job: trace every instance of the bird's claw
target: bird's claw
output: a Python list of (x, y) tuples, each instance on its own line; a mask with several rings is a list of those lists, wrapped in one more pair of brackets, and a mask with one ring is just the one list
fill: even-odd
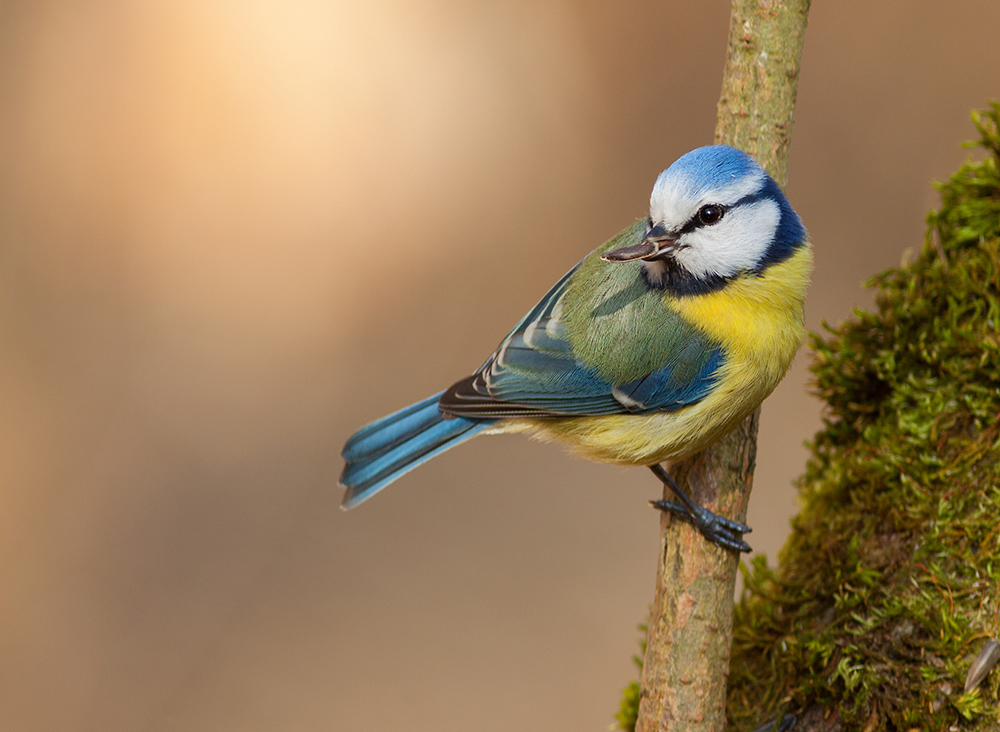
[(704, 537), (719, 547), (737, 552), (748, 553), (752, 551), (751, 547), (742, 539), (742, 535), (752, 531), (751, 527), (728, 518), (718, 515), (703, 507), (697, 508), (693, 513), (681, 503), (662, 499), (649, 501), (650, 505), (662, 511), (670, 512), (679, 518), (690, 523), (702, 533)]

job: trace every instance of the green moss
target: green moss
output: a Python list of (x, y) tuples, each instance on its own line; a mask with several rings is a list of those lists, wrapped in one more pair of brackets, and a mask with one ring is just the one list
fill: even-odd
[(878, 290), (876, 313), (856, 312), (855, 318), (812, 339), (816, 388), (826, 403), (825, 428), (816, 435), (806, 473), (800, 481), (802, 508), (775, 570), (758, 560), (744, 573), (746, 590), (736, 610), (729, 696), (730, 723), (737, 729), (752, 728), (779, 709), (821, 717), (845, 730), (995, 728), (1000, 721), (994, 685), (964, 695), (962, 689), (968, 665), (986, 635), (997, 635), (1000, 592), (1000, 137), (1000, 104), (973, 117), (988, 155), (981, 161), (967, 161), (947, 183), (940, 184), (941, 210), (930, 213), (924, 249), (913, 262), (872, 279)]
[(994, 671), (977, 691), (962, 693), (968, 665), (987, 636), (1000, 636), (1000, 105), (993, 103), (988, 111), (973, 115), (986, 155), (981, 161), (968, 160), (948, 182), (939, 185), (942, 208), (929, 214), (926, 241), (915, 261), (875, 277), (870, 284), (878, 289), (876, 313), (858, 311), (852, 320), (812, 338), (816, 389), (826, 404), (825, 425), (811, 445), (812, 455), (800, 483), (801, 509), (775, 569), (760, 558), (744, 569), (744, 594), (735, 611), (728, 708), (730, 729), (748, 730), (789, 710), (801, 716), (799, 729), (911, 730), (1000, 729), (999, 672)]
[(629, 730), (634, 730), (636, 726), (640, 693), (640, 684), (636, 681), (631, 681), (628, 686), (623, 689), (620, 710), (615, 716), (617, 723), (616, 729)]
[[(622, 692), (622, 698), (619, 712), (614, 716), (618, 724), (613, 729), (627, 730), (631, 731), (635, 729), (637, 720), (640, 691), (640, 684), (636, 681), (632, 681)], [(633, 655), (632, 660), (641, 671), (646, 648), (645, 638), (648, 630), (648, 623), (643, 623), (638, 626), (644, 640), (640, 640), (641, 655)]]

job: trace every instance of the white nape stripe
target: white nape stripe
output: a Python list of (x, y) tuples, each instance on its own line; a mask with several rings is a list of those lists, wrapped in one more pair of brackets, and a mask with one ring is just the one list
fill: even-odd
[(710, 189), (695, 185), (690, 179), (669, 175), (669, 170), (662, 172), (657, 180), (650, 197), (650, 214), (653, 221), (664, 226), (668, 231), (679, 229), (692, 218), (701, 206), (711, 203), (729, 206), (757, 192), (764, 182), (766, 174), (761, 169), (721, 187)]

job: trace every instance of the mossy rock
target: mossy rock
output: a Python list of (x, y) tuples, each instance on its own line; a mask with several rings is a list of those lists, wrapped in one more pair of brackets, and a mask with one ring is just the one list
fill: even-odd
[[(745, 591), (736, 609), (728, 698), (729, 729), (748, 730), (788, 712), (798, 715), (798, 730), (1000, 730), (1000, 670), (993, 671), (975, 691), (962, 690), (969, 665), (988, 637), (1000, 637), (1000, 105), (993, 103), (987, 112), (973, 114), (987, 156), (980, 161), (969, 160), (940, 190), (942, 208), (929, 214), (926, 241), (917, 259), (870, 281), (878, 290), (876, 313), (856, 312), (853, 319), (812, 340), (817, 391), (826, 404), (825, 426), (811, 445), (812, 455), (801, 481), (801, 509), (775, 569), (758, 560), (744, 570)], [(626, 730), (635, 717), (626, 700), (619, 718)]]
[(826, 405), (825, 428), (816, 435), (806, 472), (800, 483), (802, 508), (775, 570), (758, 561), (744, 574), (746, 590), (735, 616), (728, 708), (732, 729), (750, 729), (781, 712), (800, 714), (799, 729), (910, 730), (998, 729), (997, 672), (968, 694), (962, 688), (971, 661), (987, 637), (1000, 634), (1000, 247), (1000, 104), (973, 117), (988, 155), (980, 162), (970, 161), (941, 186), (941, 210), (929, 214), (927, 239), (917, 260), (872, 279), (878, 290), (876, 313), (856, 312), (855, 318), (812, 340), (816, 386)]

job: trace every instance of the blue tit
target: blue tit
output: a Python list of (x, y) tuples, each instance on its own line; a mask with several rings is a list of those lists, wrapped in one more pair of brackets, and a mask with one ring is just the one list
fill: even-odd
[(688, 152), (659, 175), (651, 192), (649, 215), (623, 230), (572, 268), (515, 327), (480, 368), (445, 391), (361, 428), (347, 441), (342, 454), (346, 464), (339, 482), (347, 489), (342, 508), (352, 508), (430, 458), (478, 434), (519, 432), (565, 444), (580, 455), (601, 462), (648, 467), (678, 495), (680, 503), (660, 502), (659, 508), (676, 512), (721, 547), (749, 552), (742, 536), (749, 528), (696, 507), (658, 464), (690, 455), (713, 443), (757, 408), (783, 377), (805, 336), (803, 304), (812, 267), (811, 249), (803, 224), (774, 180), (748, 155), (729, 146), (713, 145)]

